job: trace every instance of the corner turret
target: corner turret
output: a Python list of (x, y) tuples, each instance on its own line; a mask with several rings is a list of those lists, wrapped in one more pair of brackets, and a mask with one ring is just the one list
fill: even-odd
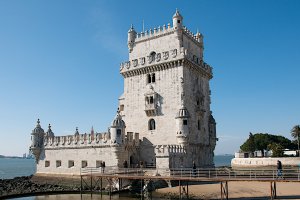
[(124, 139), (125, 129), (125, 123), (122, 119), (122, 115), (121, 117), (120, 112), (118, 108), (117, 114), (115, 118), (112, 122), (110, 128), (110, 134), (111, 144), (122, 144)]
[(53, 138), (55, 136), (51, 128), (51, 126), (49, 123), (48, 129), (45, 135), (47, 137)]
[(36, 127), (33, 130), (31, 134), (31, 138), (32, 144), (31, 142), (30, 150), (35, 157), (36, 161), (37, 164), (40, 157), (41, 151), (43, 147), (44, 137), (45, 134), (43, 129), (41, 128), (40, 124), (40, 120), (38, 119)]
[(173, 16), (173, 25), (174, 29), (178, 29), (182, 28), (183, 20), (183, 18), (177, 9), (176, 10), (176, 11), (174, 15)]
[(182, 106), (179, 110), (175, 119), (176, 119), (177, 133), (176, 137), (177, 139), (178, 144), (180, 144), (182, 145), (187, 143), (188, 141), (189, 130), (188, 126), (190, 115), (186, 107)]
[(133, 48), (136, 37), (136, 30), (135, 32), (134, 28), (132, 24), (130, 28), (128, 31), (128, 46), (129, 52), (131, 52)]

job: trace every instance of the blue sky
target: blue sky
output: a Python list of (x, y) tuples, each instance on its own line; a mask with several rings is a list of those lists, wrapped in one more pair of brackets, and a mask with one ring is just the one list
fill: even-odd
[(250, 132), (264, 132), (283, 135), (290, 138), (290, 131), (293, 125), (300, 124), (300, 95), (299, 91), (300, 59), (300, 1), (257, 0), (247, 1), (234, 0), (180, 1), (176, 0), (154, 1), (82, 1), (76, 0), (32, 1), (20, 1), (0, 0), (0, 154), (9, 155), (21, 155), (27, 151), (30, 144), (30, 133), (35, 126), (37, 118), (41, 118), (41, 125), (45, 130), (50, 122), (55, 135), (73, 134), (77, 125), (81, 132), (88, 132), (93, 125), (96, 131), (106, 131), (115, 114), (118, 102), (117, 101), (123, 90), (123, 80), (119, 72), (119, 64), (128, 59), (127, 34), (130, 24), (134, 25), (137, 31), (141, 31), (143, 19), (147, 30), (172, 22), (172, 16), (177, 7), (185, 19), (183, 23), (193, 32), (199, 31), (204, 35), (205, 59), (214, 69), (214, 77), (211, 82), (212, 98), (211, 107), (217, 122), (217, 134), (219, 138), (215, 154), (230, 153), (237, 151)]

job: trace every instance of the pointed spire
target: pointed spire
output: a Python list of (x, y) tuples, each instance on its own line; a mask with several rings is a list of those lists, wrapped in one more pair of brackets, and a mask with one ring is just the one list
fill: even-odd
[(182, 17), (178, 9), (176, 7), (176, 11), (174, 15), (173, 14), (173, 18), (178, 18), (178, 17), (182, 18)]
[(76, 127), (75, 135), (79, 135), (78, 127)]
[(39, 120), (38, 118), (36, 127), (40, 127), (38, 128), (42, 127), (40, 125), (40, 118)]
[(131, 24), (130, 29), (129, 28), (128, 33), (133, 32), (135, 32), (133, 25), (134, 24)]
[(94, 130), (92, 125), (91, 132), (91, 134), (94, 134)]

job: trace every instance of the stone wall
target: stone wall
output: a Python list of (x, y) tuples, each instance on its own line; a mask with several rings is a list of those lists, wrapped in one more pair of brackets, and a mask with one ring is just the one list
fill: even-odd
[(275, 158), (233, 158), (231, 161), (231, 166), (234, 167), (269, 167), (276, 166), (277, 164), (277, 160), (279, 160), (281, 161), (283, 166), (298, 166), (300, 163), (300, 157), (285, 157), (277, 158), (273, 157)]

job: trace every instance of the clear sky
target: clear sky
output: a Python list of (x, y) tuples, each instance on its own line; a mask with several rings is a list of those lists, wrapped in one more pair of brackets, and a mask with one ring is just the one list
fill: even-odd
[(62, 0), (44, 1), (0, 0), (0, 154), (9, 155), (21, 155), (28, 152), (31, 131), (35, 127), (37, 119), (40, 118), (42, 127), (46, 130), (50, 122), (55, 135), (73, 134), (77, 125), (81, 133), (90, 131), (93, 125), (96, 132), (106, 131), (116, 112), (119, 97), (123, 90), (123, 79), (119, 72), (119, 64), (128, 59), (127, 32), (131, 23), (140, 33), (144, 19), (145, 30), (171, 23), (175, 8), (179, 9), (184, 18), (183, 23), (193, 32), (199, 31), (204, 35), (205, 59), (214, 69), (214, 77), (211, 82), (212, 100), (211, 108), (217, 122), (217, 134), (219, 138), (215, 154), (234, 153), (248, 136), (249, 132), (264, 132), (283, 135), (289, 138), (292, 126), (300, 123), (300, 11), (300, 1), (294, 0), (225, 0), (205, 0), (186, 1), (170, 0), (134, 1), (130, 0), (122, 1)]

